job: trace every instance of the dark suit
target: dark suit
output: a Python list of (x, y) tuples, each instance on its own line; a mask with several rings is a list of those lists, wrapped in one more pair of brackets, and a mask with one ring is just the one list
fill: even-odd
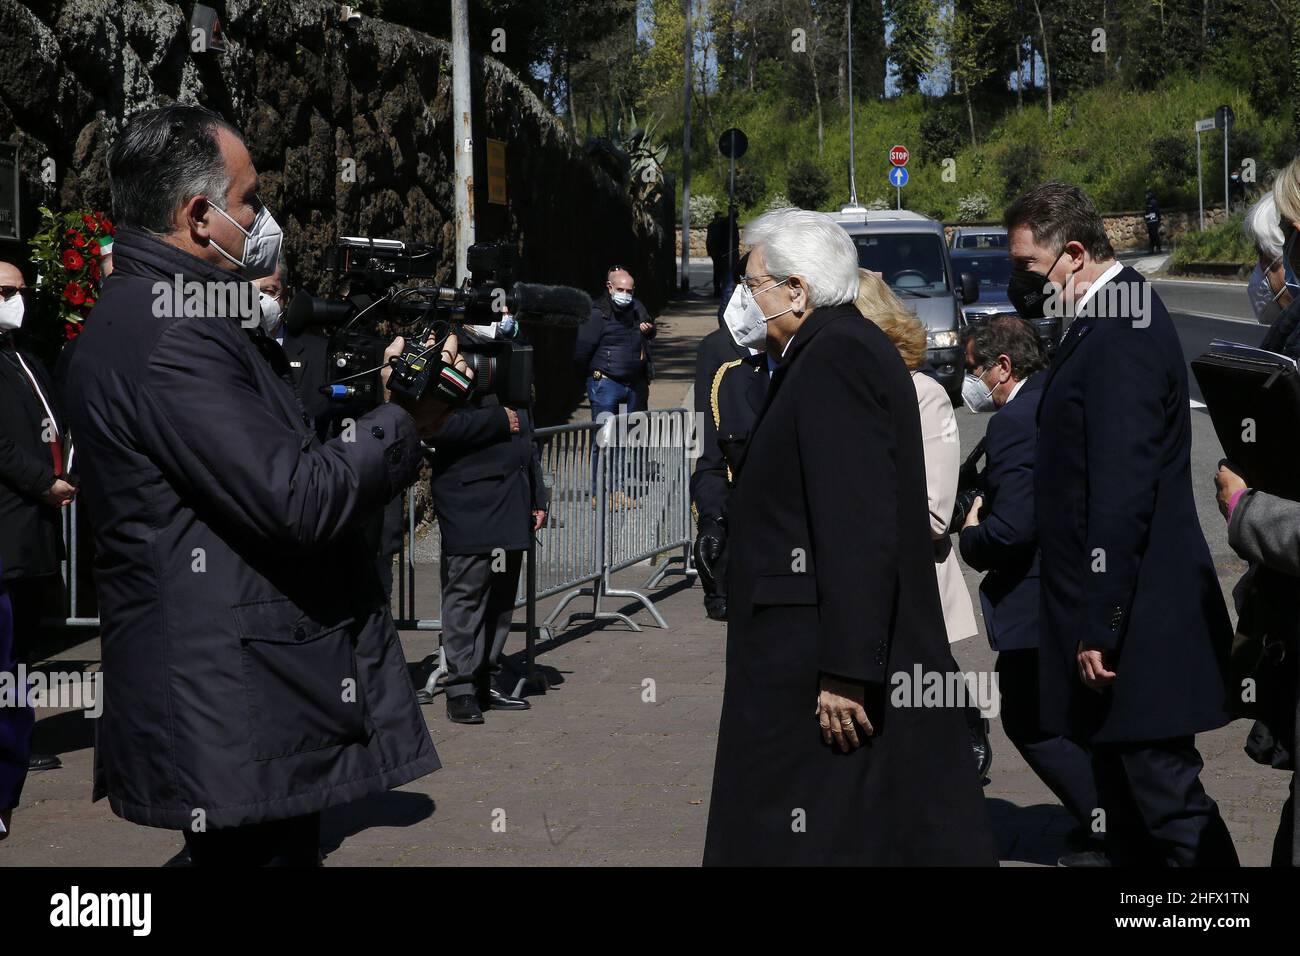
[(1003, 729), (1029, 765), (1080, 823), (1089, 825), (1097, 800), (1089, 752), (1074, 740), (1042, 730), (1039, 712), (1039, 560), (1034, 508), (1033, 479), (1037, 438), (1037, 412), (1046, 374), (1038, 371), (1023, 381), (1012, 399), (991, 417), (983, 442), (987, 466), (982, 474), (983, 500), (980, 523), (961, 531), (959, 541), (962, 558), (975, 570), (987, 572), (980, 584), (981, 607), (990, 644), (998, 652), (997, 667)]
[[(958, 706), (916, 707), (895, 704), (888, 684), (898, 675), (909, 679), (914, 666), (939, 675), (953, 670), (934, 571), (919, 414), (914, 386), (895, 347), (879, 328), (849, 304), (816, 309), (804, 320), (774, 376), (728, 509), (732, 539), (728, 577), (729, 619), (726, 676), (704, 861), (708, 864), (994, 864), (997, 858), (979, 784), (971, 771), (970, 744), (963, 711)], [(866, 707), (877, 735), (847, 755), (823, 744), (814, 709), (821, 676), (832, 675), (866, 686)]]
[(522, 556), (531, 543), (532, 511), (548, 508), (529, 408), (516, 409), (521, 428), (512, 435), (506, 411), (493, 396), (486, 396), (478, 406), (456, 409), (434, 437), (432, 488), (441, 537), (442, 639), (448, 672), (444, 682), (448, 697), (483, 693), (499, 667), (498, 660), (508, 636)]
[(706, 336), (701, 342), (697, 358), (694, 389), (694, 404), (703, 424), (701, 447), (690, 481), (692, 508), (700, 535), (713, 535), (723, 542), (722, 554), (714, 561), (712, 586), (705, 580), (705, 602), (713, 614), (725, 617), (726, 520), (727, 500), (735, 480), (740, 457), (763, 404), (769, 380), (765, 354), (751, 356), (748, 349), (738, 346), (724, 327)]
[[(55, 388), (44, 366), (33, 354), (15, 348), (12, 335), (0, 333), (0, 558), (13, 607), (16, 659), (27, 662), (64, 553), (61, 510), (41, 500), (56, 479), (50, 436), (58, 433), (63, 472), (71, 446)], [(47, 423), (52, 412), (55, 425)]]
[[(32, 707), (24, 706), (0, 706), (0, 810), (12, 809), (18, 805), (28, 770), (34, 715)], [(0, 573), (0, 672), (9, 675), (6, 680), (16, 687), (16, 664), (13, 643), (14, 634), (12, 608), (3, 577)], [(3, 570), (3, 559), (0, 557), (0, 572)]]
[[(1223, 667), (1232, 634), (1211, 556), (1199, 526), (1190, 474), (1191, 429), (1186, 369), (1177, 333), (1162, 303), (1135, 269), (1123, 268), (1089, 304), (1089, 310), (1111, 315), (1079, 315), (1057, 349), (1041, 399), (1034, 488), (1041, 555), (1041, 703), (1044, 728), (1088, 742), (1095, 752), (1098, 785), (1109, 822), (1108, 835), (1117, 859), (1156, 858), (1181, 864), (1236, 861), (1216, 807), (1200, 787), (1193, 734), (1225, 725), (1230, 719)], [(1078, 676), (1076, 653), (1078, 643), (1109, 652), (1117, 680), (1100, 694), (1085, 687)], [(1123, 306), (1125, 294), (1130, 304), (1150, 298), (1145, 316)]]

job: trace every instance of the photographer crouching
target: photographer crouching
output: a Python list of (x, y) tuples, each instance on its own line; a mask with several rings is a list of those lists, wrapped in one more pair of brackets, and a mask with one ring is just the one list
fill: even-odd
[[(108, 152), (117, 239), (114, 266), (69, 366), (68, 413), (80, 450), (81, 491), (95, 532), (106, 700), (96, 743), (94, 798), (107, 796), (115, 814), (142, 825), (183, 830), (193, 864), (317, 864), (320, 810), (398, 786), (439, 768), (370, 553), (359, 541), (359, 527), (417, 475), (421, 437), (434, 434), (449, 408), (436, 398), (388, 400), (358, 419), (354, 434), (322, 443), (300, 410), (279, 345), (223, 305), (256, 294), (249, 283), (275, 270), (281, 230), (257, 197), (258, 176), (240, 134), (214, 114), (197, 107), (169, 106), (133, 116)], [(439, 357), (471, 378), (450, 336)]]

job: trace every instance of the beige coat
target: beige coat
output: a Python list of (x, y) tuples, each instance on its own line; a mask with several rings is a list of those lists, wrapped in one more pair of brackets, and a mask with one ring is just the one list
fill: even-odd
[(949, 643), (962, 640), (978, 633), (972, 602), (947, 527), (952, 517), (957, 491), (958, 474), (961, 462), (960, 440), (951, 402), (944, 388), (931, 377), (914, 371), (912, 377), (919, 404), (927, 482), (931, 532), (934, 542), (936, 572)]

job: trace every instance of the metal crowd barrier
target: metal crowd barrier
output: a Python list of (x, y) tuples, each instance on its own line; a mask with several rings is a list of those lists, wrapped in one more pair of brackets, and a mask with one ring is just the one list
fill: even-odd
[[(535, 640), (539, 631), (553, 639), (556, 621), (573, 600), (591, 598), (591, 610), (571, 613), (562, 628), (581, 618), (621, 621), (635, 632), (642, 629), (628, 614), (601, 608), (604, 597), (632, 598), (642, 605), (660, 628), (669, 625), (643, 591), (656, 586), (670, 573), (694, 574), (689, 562), (692, 537), (689, 494), (690, 446), (695, 421), (690, 411), (680, 408), (611, 416), (604, 421), (541, 428), (534, 433), (541, 446), (541, 469), (550, 494), (549, 517), (526, 554), (515, 606), (528, 608), (527, 620), (511, 628), (526, 631), (527, 667), (521, 686), (535, 676)], [(441, 631), (440, 618), (417, 618), (415, 488), (407, 489), (404, 539), (393, 580), (393, 616), (398, 629)], [(78, 572), (80, 555), (75, 501), (63, 513), (66, 556), (63, 563), (65, 626), (98, 627), (99, 617), (81, 615)], [(615, 587), (612, 575), (636, 564), (663, 556), (639, 590)], [(536, 601), (559, 595), (559, 601), (540, 625), (535, 622)], [(424, 689), (433, 694), (445, 669), (440, 651)], [(426, 582), (419, 585), (431, 591), (435, 585)]]

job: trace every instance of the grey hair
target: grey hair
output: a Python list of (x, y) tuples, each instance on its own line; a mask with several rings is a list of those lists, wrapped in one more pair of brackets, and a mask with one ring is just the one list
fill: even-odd
[(1279, 215), (1273, 193), (1269, 191), (1250, 207), (1243, 220), (1243, 231), (1247, 239), (1251, 241), (1260, 253), (1268, 256), (1270, 260), (1275, 260), (1283, 254), (1285, 238), (1279, 224)]
[(744, 231), (744, 242), (752, 248), (761, 248), (768, 273), (782, 280), (796, 275), (802, 278), (808, 287), (812, 307), (830, 306), (853, 302), (858, 294), (859, 264), (856, 249), (847, 232), (829, 215), (809, 210), (786, 208), (771, 211), (759, 216), (747, 225)]
[(205, 195), (224, 209), (230, 181), (217, 137), (220, 128), (240, 135), (218, 115), (199, 106), (173, 105), (137, 113), (130, 119), (108, 152), (108, 170), (115, 223), (158, 233), (172, 232), (176, 211), (196, 195)]

